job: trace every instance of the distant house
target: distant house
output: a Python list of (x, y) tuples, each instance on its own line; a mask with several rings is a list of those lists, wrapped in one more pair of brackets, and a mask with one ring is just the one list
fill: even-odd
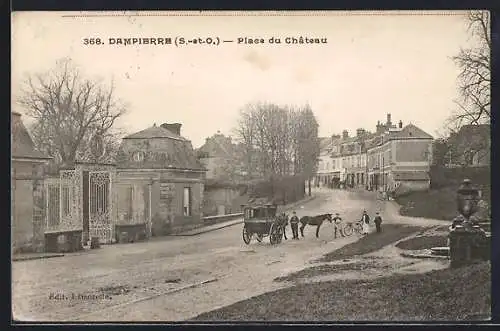
[(44, 244), (44, 210), (45, 206), (43, 198), (43, 165), (47, 163), (51, 158), (44, 155), (35, 149), (33, 142), (28, 132), (21, 119), (21, 114), (12, 111), (11, 116), (11, 218), (12, 247), (14, 252), (26, 250), (27, 251), (34, 251), (43, 250)]
[(451, 135), (448, 142), (453, 147), (455, 157), (454, 163), (464, 166), (486, 166), (490, 165), (491, 137), (491, 130), (489, 124), (482, 124), (480, 125), (468, 125), (462, 126), (458, 132)]
[(231, 137), (225, 136), (219, 132), (211, 137), (206, 138), (205, 144), (200, 147), (197, 151), (198, 156), (200, 161), (207, 170), (206, 179), (223, 179), (227, 180), (231, 179), (231, 175), (238, 169), (234, 169), (235, 151), (236, 147), (233, 143)]
[(123, 138), (117, 157), (116, 163), (117, 171), (116, 175), (117, 205), (117, 227), (128, 228), (134, 224), (138, 230), (132, 231), (145, 231), (153, 236), (166, 234), (177, 228), (183, 228), (202, 223), (202, 215), (201, 210), (203, 197), (205, 174), (206, 170), (198, 161), (194, 150), (190, 141), (180, 135), (181, 123), (169, 124), (165, 123), (160, 126), (156, 125)]
[(233, 143), (231, 137), (223, 135), (219, 131), (211, 137), (206, 138), (205, 142), (197, 151), (198, 158), (207, 170), (203, 206), (203, 212), (205, 216), (222, 215), (230, 213), (239, 212), (241, 203), (240, 198), (240, 194), (237, 183), (246, 176), (241, 170), (241, 166), (238, 161), (238, 156), (240, 146)]
[(319, 187), (329, 187), (333, 186), (333, 183), (340, 181), (341, 177), (341, 171), (338, 167), (336, 160), (332, 156), (332, 152), (335, 148), (336, 144), (340, 137), (334, 135), (331, 137), (323, 137), (319, 138), (320, 142), (320, 151), (318, 163), (316, 173), (314, 179), (314, 186)]

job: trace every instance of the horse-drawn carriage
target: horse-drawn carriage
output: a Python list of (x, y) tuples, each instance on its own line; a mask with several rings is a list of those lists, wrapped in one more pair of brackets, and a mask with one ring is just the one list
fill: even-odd
[(273, 204), (263, 204), (261, 205), (255, 205), (243, 206), (244, 216), (243, 240), (246, 244), (250, 244), (252, 237), (255, 237), (258, 242), (262, 241), (264, 237), (268, 236), (271, 244), (273, 245), (281, 243), (284, 233), (287, 220), (282, 217), (277, 216), (277, 206)]

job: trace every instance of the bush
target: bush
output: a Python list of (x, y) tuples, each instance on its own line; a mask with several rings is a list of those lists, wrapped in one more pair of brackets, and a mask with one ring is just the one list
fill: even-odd
[(248, 192), (250, 198), (267, 198), (268, 201), (278, 204), (289, 204), (304, 198), (305, 192), (305, 184), (304, 179), (300, 176), (286, 176), (282, 177), (272, 177), (267, 180), (261, 180), (250, 182)]
[(483, 187), (487, 187), (491, 186), (491, 169), (489, 166), (477, 167), (468, 167), (448, 168), (440, 166), (432, 166), (430, 170), (431, 186), (432, 189), (436, 189), (453, 186), (457, 188), (465, 178), (470, 179), (472, 183)]

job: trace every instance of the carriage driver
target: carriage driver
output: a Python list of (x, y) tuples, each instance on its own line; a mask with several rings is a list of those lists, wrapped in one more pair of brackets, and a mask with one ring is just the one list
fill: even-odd
[(290, 219), (290, 225), (292, 230), (293, 236), (292, 240), (293, 239), (299, 239), (298, 232), (298, 227), (299, 219), (297, 216), (295, 211), (293, 211), (293, 215)]

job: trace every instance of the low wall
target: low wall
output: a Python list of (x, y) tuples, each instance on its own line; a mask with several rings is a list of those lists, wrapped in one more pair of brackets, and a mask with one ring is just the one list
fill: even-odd
[[(203, 217), (203, 221), (204, 225), (211, 225), (235, 219), (243, 216), (243, 213), (232, 213), (234, 214), (220, 215)], [(311, 196), (287, 205), (278, 205), (278, 212), (282, 212), (287, 211), (298, 206), (299, 205), (307, 202), (315, 198), (314, 196)]]
[(231, 214), (212, 216), (208, 216), (203, 218), (203, 223), (206, 225), (211, 225), (226, 221), (232, 220), (243, 216), (243, 213), (233, 213), (235, 214)]

